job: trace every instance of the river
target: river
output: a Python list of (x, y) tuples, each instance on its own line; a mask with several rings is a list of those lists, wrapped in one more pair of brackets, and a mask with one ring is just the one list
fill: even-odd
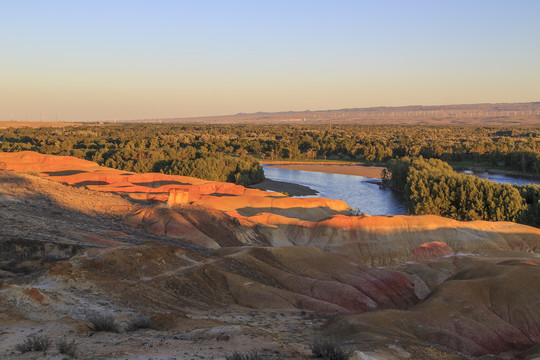
[(285, 169), (263, 166), (266, 178), (273, 180), (293, 183), (307, 186), (319, 192), (320, 193), (314, 196), (346, 201), (349, 206), (371, 215), (384, 215), (388, 214), (395, 215), (406, 213), (406, 207), (400, 199), (399, 195), (388, 189), (383, 190), (379, 188), (379, 185), (368, 181), (380, 181), (376, 179), (358, 176), (326, 173)]
[(499, 183), (507, 183), (521, 185), (531, 184), (535, 184), (540, 185), (540, 181), (538, 180), (524, 178), (516, 177), (512, 177), (504, 175), (485, 172), (474, 172), (469, 170), (461, 171), (461, 173), (478, 176), (483, 179), (488, 179), (491, 181)]
[[(355, 208), (364, 213), (372, 215), (395, 215), (406, 214), (406, 207), (399, 195), (392, 191), (387, 189), (380, 189), (378, 184), (372, 182), (378, 182), (381, 180), (361, 176), (347, 175), (317, 172), (275, 168), (276, 167), (263, 166), (266, 178), (273, 180), (298, 184), (307, 186), (319, 192), (316, 196), (345, 201), (350, 207)], [(521, 178), (510, 177), (498, 174), (480, 173), (472, 173), (475, 175), (495, 182), (516, 184), (521, 185), (531, 183), (540, 185), (540, 181)]]

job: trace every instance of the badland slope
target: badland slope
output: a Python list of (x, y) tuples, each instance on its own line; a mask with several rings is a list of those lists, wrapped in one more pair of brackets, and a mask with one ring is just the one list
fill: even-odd
[[(5, 358), (25, 358), (13, 348), (31, 334), (48, 334), (53, 337), (70, 336), (79, 343), (79, 355), (89, 358), (191, 358), (195, 356), (222, 358), (227, 352), (261, 349), (266, 358), (309, 358), (309, 345), (315, 336), (330, 335), (356, 350), (356, 358), (406, 359), (411, 358), (461, 359), (486, 355), (508, 358), (533, 356), (540, 338), (539, 275), (540, 230), (508, 222), (460, 222), (435, 216), (349, 217), (345, 202), (319, 198), (299, 199), (230, 184), (162, 174), (134, 174), (106, 168), (85, 160), (23, 152), (0, 155), (8, 170), (0, 171), (0, 261), (0, 317), (5, 329), (0, 340), (0, 354)], [(141, 330), (134, 333), (97, 333), (89, 337), (87, 318), (95, 313), (105, 313), (124, 323), (142, 314), (152, 319), (157, 330)]]

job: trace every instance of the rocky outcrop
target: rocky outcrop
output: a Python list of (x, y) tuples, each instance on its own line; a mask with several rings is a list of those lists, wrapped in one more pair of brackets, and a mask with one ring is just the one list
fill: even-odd
[(100, 168), (96, 163), (74, 157), (66, 156), (62, 156), (46, 155), (31, 151), (22, 151), (18, 152), (0, 152), (0, 161), (6, 162), (6, 169), (20, 172), (29, 171), (48, 172), (50, 171), (55, 172), (62, 171), (66, 174), (70, 173), (74, 174), (84, 172), (89, 172), (94, 171)]
[[(9, 168), (40, 171), (42, 175), (54, 180), (75, 185), (85, 184), (88, 189), (125, 194), (134, 199), (148, 200), (152, 203), (167, 203), (168, 210), (163, 210), (161, 206), (139, 209), (127, 218), (128, 223), (156, 234), (182, 239), (194, 245), (211, 248), (245, 245), (312, 246), (334, 253), (346, 254), (375, 266), (395, 265), (408, 260), (421, 260), (436, 256), (443, 256), (452, 252), (467, 253), (488, 249), (509, 250), (532, 252), (540, 250), (540, 229), (507, 222), (488, 222), (484, 221), (462, 222), (430, 215), (422, 216), (365, 217), (345, 215), (347, 207), (346, 202), (321, 198), (291, 198), (280, 194), (245, 188), (236, 184), (213, 182), (187, 177), (152, 173), (146, 174), (126, 173), (118, 170), (101, 167), (94, 163), (70, 157), (59, 157), (28, 152), (15, 153), (0, 153), (0, 160), (6, 162)], [(207, 209), (197, 212), (193, 209)]]

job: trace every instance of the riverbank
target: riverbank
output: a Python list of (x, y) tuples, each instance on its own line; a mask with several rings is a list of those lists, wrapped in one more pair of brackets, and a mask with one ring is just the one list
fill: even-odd
[(286, 182), (277, 181), (269, 179), (266, 179), (260, 183), (247, 186), (251, 188), (268, 191), (273, 191), (277, 192), (286, 193), (291, 196), (300, 196), (317, 195), (318, 191), (302, 185)]
[(327, 173), (360, 176), (381, 179), (381, 173), (384, 167), (374, 166), (367, 166), (357, 165), (360, 163), (352, 164), (347, 164), (343, 163), (331, 164), (326, 163), (322, 164), (304, 163), (287, 163), (286, 162), (279, 164), (273, 164), (265, 163), (266, 166), (284, 169)]
[[(381, 179), (381, 173), (385, 166), (370, 166), (364, 163), (358, 162), (330, 161), (314, 161), (310, 162), (304, 161), (265, 161), (259, 163), (262, 165), (278, 168), (294, 170), (319, 172), (337, 174), (360, 176)], [(540, 181), (540, 175), (530, 174), (506, 170), (484, 167), (466, 166), (459, 164), (449, 164), (458, 172), (462, 172), (466, 173), (470, 171), (474, 175), (485, 173), (495, 175), (499, 175), (518, 178), (522, 178)]]

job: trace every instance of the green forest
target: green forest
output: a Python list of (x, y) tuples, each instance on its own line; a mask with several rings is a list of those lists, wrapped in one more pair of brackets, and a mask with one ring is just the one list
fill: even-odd
[(106, 125), (35, 129), (27, 128), (0, 130), (0, 151), (32, 150), (50, 154), (70, 155), (95, 161), (101, 164), (139, 172), (153, 170), (155, 161), (181, 159), (194, 159), (212, 155), (240, 157), (248, 155), (260, 160), (315, 160), (334, 159), (383, 163), (393, 159), (412, 157), (437, 158), (458, 166), (479, 166), (540, 175), (540, 128), (462, 127), (451, 126), (345, 125), (213, 125), (153, 124)]
[(521, 186), (491, 182), (472, 175), (456, 173), (449, 164), (437, 159), (425, 159), (420, 157), (415, 159), (405, 158), (390, 161), (388, 165), (388, 171), (384, 174), (383, 183), (401, 192), (407, 204), (409, 214), (433, 214), (463, 220), (512, 221), (540, 227), (540, 185), (529, 185)]
[(0, 130), (0, 151), (13, 151), (30, 150), (48, 154), (73, 156), (97, 162), (101, 165), (134, 172), (157, 172), (190, 176), (217, 181), (226, 181), (247, 185), (262, 181), (265, 175), (258, 161), (281, 160), (322, 161), (327, 160), (358, 161), (388, 165), (386, 180), (403, 193), (411, 214), (436, 214), (462, 220), (509, 220), (540, 226), (539, 187), (502, 185), (454, 172), (453, 167), (472, 167), (495, 168), (522, 174), (540, 175), (540, 128), (429, 126), (320, 125), (219, 125), (143, 124), (98, 124), (59, 128), (13, 128)]
[(72, 156), (93, 161), (101, 165), (127, 171), (142, 173), (147, 172), (159, 172), (170, 174), (189, 176), (215, 181), (227, 181), (242, 185), (250, 185), (264, 180), (264, 171), (256, 159), (247, 155), (247, 151), (233, 151), (233, 149), (225, 149), (223, 143), (211, 141), (206, 142), (206, 138), (200, 131), (193, 129), (188, 130), (184, 127), (151, 125), (122, 125), (120, 126), (93, 126), (31, 129), (27, 128), (0, 130), (0, 151), (14, 151), (31, 150), (46, 154)]

